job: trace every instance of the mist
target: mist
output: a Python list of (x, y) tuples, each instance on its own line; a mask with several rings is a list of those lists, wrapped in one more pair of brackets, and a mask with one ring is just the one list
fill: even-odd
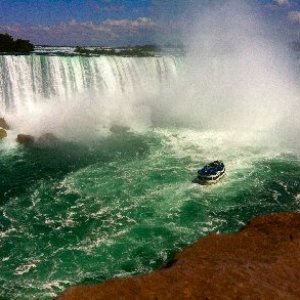
[[(252, 7), (245, 3), (235, 1), (209, 7), (200, 12), (196, 22), (187, 31), (186, 39), (187, 51), (185, 76), (179, 89), (175, 92), (177, 100), (172, 99), (172, 113), (183, 122), (187, 122), (203, 128), (238, 129), (269, 129), (292, 117), (298, 105), (299, 85), (297, 81), (294, 57), (284, 42), (272, 39), (272, 33), (265, 25), (258, 12)], [(178, 105), (174, 108), (174, 102)]]

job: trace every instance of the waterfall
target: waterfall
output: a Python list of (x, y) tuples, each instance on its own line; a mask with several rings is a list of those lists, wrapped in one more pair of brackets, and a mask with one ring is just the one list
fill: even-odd
[[(43, 102), (54, 101), (53, 99), (60, 99), (60, 101), (91, 90), (96, 95), (104, 95), (112, 97), (115, 95), (124, 95), (128, 96), (147, 92), (154, 95), (160, 92), (160, 90), (176, 80), (177, 76), (178, 59), (171, 56), (157, 57), (122, 57), (106, 56), (96, 57), (74, 56), (27, 55), (23, 56), (3, 55), (0, 58), (0, 114), (4, 115), (10, 113), (19, 114), (25, 109), (29, 111), (34, 108), (36, 104)], [(101, 98), (95, 97), (96, 101), (101, 101)]]

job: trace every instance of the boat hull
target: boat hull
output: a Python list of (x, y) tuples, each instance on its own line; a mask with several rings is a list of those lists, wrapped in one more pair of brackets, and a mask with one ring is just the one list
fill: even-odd
[(225, 176), (225, 169), (224, 169), (217, 175), (212, 178), (212, 176), (200, 176), (196, 177), (193, 181), (193, 183), (197, 183), (203, 185), (209, 185), (217, 183), (221, 178)]

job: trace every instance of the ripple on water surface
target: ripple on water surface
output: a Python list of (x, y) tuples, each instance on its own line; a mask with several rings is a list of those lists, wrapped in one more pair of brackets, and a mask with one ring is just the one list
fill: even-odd
[[(232, 134), (224, 132), (202, 132), (190, 130), (179, 130), (155, 129), (145, 133), (114, 134), (97, 142), (87, 144), (65, 143), (60, 142), (52, 146), (35, 145), (25, 148), (14, 145), (0, 157), (0, 164), (2, 175), (0, 189), (1, 196), (0, 227), (1, 266), (0, 283), (2, 287), (0, 296), (9, 299), (49, 299), (71, 284), (100, 281), (113, 277), (123, 276), (146, 272), (165, 264), (175, 252), (211, 232), (234, 232), (252, 217), (269, 212), (298, 210), (300, 205), (300, 166), (298, 158), (290, 154), (285, 154), (257, 145), (251, 139), (232, 142)], [(213, 159), (223, 159), (228, 173), (220, 183), (210, 186), (190, 184), (198, 168)]]

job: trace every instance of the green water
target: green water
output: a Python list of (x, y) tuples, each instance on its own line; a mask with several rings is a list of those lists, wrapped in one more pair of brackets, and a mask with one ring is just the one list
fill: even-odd
[[(232, 134), (224, 132), (207, 132), (188, 129), (170, 129), (154, 128), (143, 132), (114, 134), (88, 142), (66, 142), (60, 141), (48, 144), (36, 144), (24, 147), (11, 142), (2, 142), (0, 161), (1, 178), (0, 183), (0, 254), (0, 299), (50, 299), (71, 285), (102, 281), (111, 278), (148, 272), (167, 263), (176, 252), (211, 232), (234, 232), (255, 216), (278, 211), (297, 211), (300, 207), (300, 163), (298, 155), (275, 147), (266, 147), (246, 135), (246, 140), (232, 143)], [(222, 159), (228, 173), (220, 183), (210, 186), (202, 186), (191, 183), (199, 167), (214, 159)]]

